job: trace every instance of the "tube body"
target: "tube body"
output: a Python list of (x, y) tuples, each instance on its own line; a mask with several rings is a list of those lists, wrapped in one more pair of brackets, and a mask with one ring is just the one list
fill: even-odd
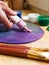
[(26, 23), (20, 18), (16, 15), (14, 16), (9, 16), (10, 19), (20, 28), (24, 28), (25, 25), (26, 27)]

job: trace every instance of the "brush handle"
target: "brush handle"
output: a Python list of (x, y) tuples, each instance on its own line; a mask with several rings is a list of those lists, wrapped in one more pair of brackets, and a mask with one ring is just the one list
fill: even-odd
[(0, 44), (0, 47), (4, 47), (11, 48), (17, 48), (24, 49), (28, 49), (30, 48), (26, 46), (16, 45), (4, 44)]
[(49, 49), (43, 49), (35, 48), (23, 46), (16, 45), (18, 46), (13, 45), (15, 46), (11, 45), (0, 44), (0, 54), (3, 54), (13, 56), (24, 57), (36, 59), (40, 60), (49, 61), (49, 57), (48, 59), (46, 56), (41, 55), (41, 51), (43, 54), (43, 52), (47, 52), (45, 53), (49, 52)]
[(4, 54), (14, 56), (27, 57), (27, 51), (30, 49), (28, 47), (22, 46), (10, 46), (4, 45), (0, 45), (0, 54)]

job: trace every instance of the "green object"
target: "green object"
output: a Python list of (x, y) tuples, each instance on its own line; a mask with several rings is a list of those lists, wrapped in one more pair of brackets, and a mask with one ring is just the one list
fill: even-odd
[(49, 30), (49, 25), (47, 28), (48, 32)]
[(43, 26), (47, 26), (49, 23), (49, 16), (45, 15), (41, 15), (39, 16), (38, 17), (38, 21), (39, 25)]

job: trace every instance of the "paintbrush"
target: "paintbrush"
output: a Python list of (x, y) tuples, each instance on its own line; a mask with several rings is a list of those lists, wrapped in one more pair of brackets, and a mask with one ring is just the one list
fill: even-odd
[(31, 58), (40, 60), (49, 61), (49, 49), (45, 48), (36, 48), (24, 46), (16, 45), (18, 46), (13, 45), (15, 46), (12, 45), (0, 44), (0, 54), (3, 54), (13, 56), (23, 57), (27, 58)]

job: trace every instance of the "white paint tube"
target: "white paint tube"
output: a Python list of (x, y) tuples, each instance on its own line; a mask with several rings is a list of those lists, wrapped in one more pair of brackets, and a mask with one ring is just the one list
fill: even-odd
[(24, 28), (25, 25), (26, 27), (26, 23), (20, 18), (16, 15), (14, 16), (9, 16), (10, 19), (20, 28)]

